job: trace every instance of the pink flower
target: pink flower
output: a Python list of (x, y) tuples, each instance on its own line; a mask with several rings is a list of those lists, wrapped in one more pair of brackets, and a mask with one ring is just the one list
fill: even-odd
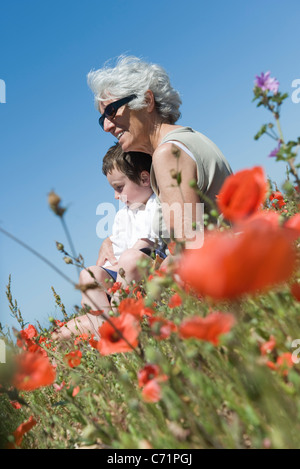
[(57, 392), (61, 391), (65, 385), (66, 384), (65, 381), (61, 381), (63, 382), (59, 385), (56, 383), (53, 384), (54, 390)]
[(279, 82), (274, 78), (270, 76), (270, 70), (265, 73), (262, 72), (260, 76), (256, 75), (256, 79), (254, 82), (255, 86), (259, 88), (263, 91), (267, 91), (267, 90), (272, 92), (275, 94), (277, 94), (279, 86)]
[(281, 142), (280, 139), (278, 145), (275, 149), (274, 148), (268, 156), (271, 157), (277, 157), (278, 152), (280, 151), (281, 146)]

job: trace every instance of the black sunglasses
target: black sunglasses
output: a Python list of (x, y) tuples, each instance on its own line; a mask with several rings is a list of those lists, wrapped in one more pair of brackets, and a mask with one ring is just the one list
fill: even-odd
[(111, 103), (105, 108), (104, 113), (100, 116), (99, 120), (99, 124), (103, 130), (104, 126), (104, 122), (105, 118), (112, 119), (114, 118), (116, 114), (118, 109), (126, 104), (127, 104), (138, 96), (134, 94), (130, 95), (130, 96), (123, 98)]

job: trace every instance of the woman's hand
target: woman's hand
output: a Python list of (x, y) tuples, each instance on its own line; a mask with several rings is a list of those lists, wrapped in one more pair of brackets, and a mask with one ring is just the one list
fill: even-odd
[(117, 264), (117, 260), (114, 254), (112, 243), (110, 238), (108, 236), (103, 242), (100, 248), (98, 256), (98, 259), (96, 263), (97, 266), (103, 266), (107, 260), (110, 262), (112, 266)]

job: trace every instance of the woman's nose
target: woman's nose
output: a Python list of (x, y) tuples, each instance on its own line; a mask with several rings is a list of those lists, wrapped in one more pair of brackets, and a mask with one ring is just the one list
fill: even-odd
[(114, 121), (112, 121), (107, 118), (104, 119), (103, 127), (104, 131), (108, 132), (112, 132), (114, 130), (115, 126), (113, 122)]

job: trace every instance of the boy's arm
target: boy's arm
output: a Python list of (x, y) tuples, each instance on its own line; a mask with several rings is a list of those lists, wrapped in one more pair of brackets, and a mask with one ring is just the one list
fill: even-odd
[(113, 248), (113, 243), (111, 237), (118, 237), (119, 233), (120, 226), (122, 226), (122, 217), (125, 212), (121, 209), (116, 213), (113, 224), (112, 228), (112, 232), (111, 236), (106, 238), (103, 242), (100, 248), (96, 265), (99, 266), (103, 266), (107, 260), (112, 266), (117, 265), (118, 262), (115, 256)]

